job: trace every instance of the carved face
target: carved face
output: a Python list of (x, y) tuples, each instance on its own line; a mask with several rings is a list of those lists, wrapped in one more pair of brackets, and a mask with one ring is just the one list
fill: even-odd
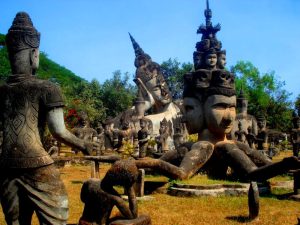
[(188, 130), (189, 134), (193, 134), (201, 132), (203, 129), (204, 122), (203, 107), (201, 103), (198, 99), (190, 97), (185, 97), (183, 101), (184, 109), (183, 122), (185, 122)]
[(220, 69), (224, 69), (227, 62), (226, 61), (226, 55), (224, 54), (220, 54), (218, 57), (218, 65)]
[(217, 63), (217, 55), (213, 53), (206, 55), (205, 60), (206, 65), (210, 68), (215, 68)]
[(204, 110), (205, 118), (207, 126), (211, 133), (218, 135), (222, 135), (227, 134), (232, 130), (234, 121), (236, 116), (236, 96), (229, 97), (222, 95), (213, 95), (208, 97), (204, 105)]
[(140, 120), (140, 126), (142, 129), (146, 127), (147, 124), (146, 121), (142, 120)]
[(160, 104), (165, 105), (171, 102), (171, 97), (170, 97), (168, 88), (166, 83), (163, 79), (159, 79), (159, 76), (157, 76), (145, 83), (145, 84), (148, 90), (149, 90), (153, 97), (156, 103)]
[(257, 125), (259, 128), (260, 129), (264, 129), (266, 126), (266, 120), (262, 119), (264, 120), (259, 120), (257, 121)]

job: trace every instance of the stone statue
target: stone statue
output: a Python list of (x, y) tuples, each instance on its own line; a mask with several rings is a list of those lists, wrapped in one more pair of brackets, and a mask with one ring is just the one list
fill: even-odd
[[(83, 111), (82, 111), (78, 113), (80, 118), (78, 127), (76, 127), (72, 129), (72, 133), (77, 137), (86, 141), (97, 141), (97, 131), (94, 129), (90, 127), (90, 122), (87, 113)], [(77, 154), (79, 151), (75, 148), (71, 149)]]
[[(179, 179), (186, 179), (192, 176), (201, 168), (205, 165), (208, 175), (219, 178), (226, 178), (227, 169), (229, 166), (240, 180), (257, 181), (264, 181), (272, 177), (286, 172), (291, 169), (295, 169), (300, 168), (300, 161), (295, 157), (286, 158), (279, 162), (274, 163), (266, 156), (251, 148), (247, 145), (238, 141), (227, 140), (227, 135), (231, 132), (236, 116), (236, 103), (235, 76), (231, 73), (222, 69), (215, 69), (214, 56), (209, 59), (203, 61), (201, 65), (198, 65), (199, 69), (184, 76), (184, 83), (183, 102), (185, 111), (183, 119), (190, 134), (194, 133), (198, 133), (198, 142), (194, 143), (185, 143), (175, 150), (167, 152), (159, 159), (149, 159), (137, 160), (136, 164), (138, 168), (153, 168), (172, 178)], [(207, 56), (221, 50), (221, 44), (216, 38), (216, 32), (220, 30), (220, 25), (212, 26), (210, 19), (211, 17), (211, 11), (208, 7), (205, 11), (206, 21), (206, 25), (200, 26), (198, 33), (202, 33), (202, 40), (196, 44), (197, 52), (204, 56)]]
[(292, 129), (291, 136), (291, 140), (293, 147), (293, 155), (297, 157), (299, 156), (300, 142), (300, 117), (295, 113), (294, 112), (293, 119), (293, 124), (294, 128)]
[(125, 150), (125, 145), (129, 146), (133, 148), (133, 154), (136, 156), (138, 156), (138, 140), (137, 133), (135, 129), (130, 127), (130, 119), (126, 117), (126, 115), (125, 113), (121, 120), (122, 128), (123, 129), (115, 129), (113, 132), (113, 145), (116, 150), (120, 153), (124, 152)]
[[(248, 101), (242, 89), (241, 89), (239, 95), (237, 99), (237, 107), (239, 111), (239, 112), (236, 117), (233, 128), (231, 132), (231, 139), (235, 139), (236, 133), (234, 132), (239, 131), (239, 123), (241, 123), (241, 132), (255, 136), (256, 136), (258, 132), (257, 121), (255, 117), (247, 113), (248, 105)], [(250, 146), (247, 139), (246, 139), (241, 142), (248, 144)]]
[(113, 132), (114, 126), (113, 119), (111, 118), (107, 118), (104, 122), (104, 142), (105, 150), (108, 151), (112, 151), (113, 149)]
[(130, 36), (131, 40), (134, 48), (136, 57), (135, 60), (136, 74), (135, 81), (141, 94), (144, 101), (144, 111), (149, 113), (145, 117), (152, 122), (153, 129), (152, 133), (154, 136), (159, 134), (160, 122), (162, 118), (165, 118), (173, 124), (177, 120), (179, 120), (182, 114), (178, 105), (173, 101), (167, 84), (164, 78), (160, 67), (157, 63), (152, 61), (151, 57), (147, 54), (141, 48), (131, 35)]
[(173, 149), (174, 144), (172, 138), (171, 139), (172, 128), (172, 124), (167, 121), (165, 117), (160, 123), (160, 127), (159, 134), (156, 138), (158, 153), (165, 153)]
[(139, 158), (144, 158), (146, 156), (147, 152), (149, 136), (149, 132), (147, 128), (147, 120), (145, 118), (141, 118), (143, 119), (140, 119), (140, 125), (141, 129), (138, 132), (139, 151)]
[(267, 151), (268, 149), (268, 133), (266, 127), (266, 118), (264, 116), (260, 115), (257, 118), (258, 129), (258, 133), (256, 137), (257, 149), (263, 151)]
[(247, 137), (248, 133), (242, 129), (242, 123), (243, 122), (239, 121), (238, 125), (238, 129), (239, 130), (235, 131), (235, 140), (240, 141), (238, 142), (246, 143), (247, 139)]
[(35, 76), (39, 63), (39, 54), (40, 34), (34, 27), (28, 14), (24, 12), (18, 12), (6, 36), (6, 42), (12, 73), (8, 78), (7, 83), (0, 86), (0, 119), (3, 125), (3, 138), (2, 153), (0, 157), (0, 195), (2, 207), (7, 224), (31, 224), (31, 218), (35, 210), (38, 217), (40, 224), (66, 224), (68, 215), (68, 200), (66, 190), (52, 159), (43, 147), (41, 139), (44, 136), (46, 122), (52, 135), (59, 141), (71, 146), (79, 149), (89, 155), (97, 144), (78, 139), (65, 128), (63, 112), (64, 103), (60, 89), (55, 85), (49, 81), (37, 79)]
[[(114, 163), (108, 171), (102, 181), (95, 179), (90, 179), (83, 184), (81, 191), (81, 201), (85, 204), (83, 212), (79, 222), (79, 225), (93, 224), (98, 225), (110, 224), (110, 220), (115, 220), (114, 218), (110, 219), (111, 211), (115, 205), (125, 218), (127, 222), (121, 224), (151, 224), (150, 218), (146, 216), (142, 217), (138, 217), (138, 208), (135, 194), (134, 185), (136, 183), (138, 175), (138, 170), (133, 160), (121, 160)], [(114, 188), (117, 185), (123, 187), (125, 193), (127, 193), (129, 204), (122, 198)], [(138, 221), (141, 223), (133, 223)]]

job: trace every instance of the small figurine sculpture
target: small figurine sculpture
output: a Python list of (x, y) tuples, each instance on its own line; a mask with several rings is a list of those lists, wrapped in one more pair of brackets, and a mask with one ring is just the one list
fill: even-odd
[(246, 138), (248, 134), (246, 133), (248, 132), (243, 131), (242, 128), (242, 123), (243, 122), (239, 121), (238, 126), (238, 131), (235, 131), (235, 135), (236, 139), (234, 139), (240, 142), (245, 143), (246, 143), (247, 139)]
[(113, 149), (113, 132), (114, 126), (112, 118), (107, 118), (104, 123), (105, 127), (104, 125), (104, 142), (105, 150), (108, 151), (112, 151)]
[[(80, 118), (78, 127), (72, 129), (72, 133), (77, 137), (86, 141), (96, 141), (97, 139), (97, 134), (96, 130), (90, 127), (90, 122), (87, 113), (83, 111), (80, 111), (82, 112), (78, 113)], [(79, 151), (75, 148), (71, 149), (77, 154)]]
[(293, 147), (293, 155), (297, 157), (299, 156), (300, 142), (300, 118), (295, 112), (293, 115), (293, 124), (294, 128), (292, 129), (291, 136), (291, 140)]
[(59, 149), (57, 139), (56, 141), (53, 137), (51, 140), (52, 146), (49, 148), (48, 153), (51, 157), (55, 157), (59, 156)]
[(121, 120), (122, 128), (121, 130), (117, 129), (116, 128), (113, 132), (113, 138), (114, 148), (118, 151), (116, 152), (123, 153), (125, 150), (124, 145), (131, 148), (132, 146), (133, 150), (133, 155), (138, 156), (138, 139), (136, 130), (130, 127), (130, 121), (128, 117), (127, 119), (125, 114), (124, 116)]
[[(79, 225), (93, 224), (98, 225), (110, 224), (110, 221), (116, 220), (114, 218), (110, 219), (111, 212), (114, 206), (116, 206), (122, 214), (127, 222), (126, 224), (137, 224), (132, 222), (136, 221), (143, 222), (138, 224), (144, 224), (146, 225), (151, 224), (151, 219), (147, 216), (138, 216), (138, 208), (135, 194), (134, 185), (136, 183), (138, 175), (138, 170), (133, 160), (121, 160), (114, 163), (108, 171), (102, 181), (95, 179), (90, 179), (83, 184), (81, 191), (81, 201), (85, 204), (83, 212), (79, 222)], [(123, 198), (118, 193), (113, 187), (117, 185), (123, 187), (126, 194), (127, 192), (128, 198), (129, 206)]]
[(256, 139), (257, 144), (257, 148), (258, 150), (266, 152), (268, 149), (268, 133), (266, 127), (266, 120), (264, 116), (260, 115), (257, 117), (258, 133)]
[(173, 149), (173, 141), (171, 137), (171, 135), (172, 131), (170, 130), (172, 127), (172, 125), (164, 118), (160, 123), (160, 129), (159, 131), (160, 135), (156, 137), (156, 138), (158, 153), (165, 153)]
[(138, 131), (138, 135), (139, 149), (139, 158), (144, 158), (146, 156), (147, 152), (148, 143), (149, 137), (149, 132), (147, 128), (147, 120), (145, 118), (141, 118), (143, 119), (140, 119), (140, 124), (141, 130)]
[(62, 95), (59, 87), (49, 81), (37, 79), (35, 75), (39, 65), (39, 54), (40, 34), (34, 27), (28, 14), (24, 12), (18, 12), (6, 36), (6, 42), (12, 73), (5, 84), (0, 86), (0, 118), (3, 128), (3, 138), (2, 153), (0, 157), (0, 166), (1, 170), (0, 175), (0, 195), (2, 207), (7, 224), (31, 224), (31, 220), (34, 210), (38, 216), (39, 224), (51, 224), (62, 225), (67, 223), (68, 211), (68, 200), (66, 190), (64, 185), (60, 178), (59, 170), (54, 166), (54, 162), (44, 148), (41, 140), (45, 133), (45, 126), (47, 122), (50, 133), (59, 141), (71, 146), (79, 149), (86, 154), (90, 154), (97, 144), (78, 139), (65, 128), (63, 110), (64, 105)]
[(99, 144), (99, 148), (96, 151), (96, 155), (99, 156), (104, 154), (105, 148), (105, 136), (103, 127), (101, 123), (102, 122), (98, 122), (96, 129), (97, 135), (96, 140), (97, 138), (96, 142)]

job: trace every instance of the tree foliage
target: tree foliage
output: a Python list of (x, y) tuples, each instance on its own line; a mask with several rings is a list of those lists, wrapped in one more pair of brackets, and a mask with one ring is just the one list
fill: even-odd
[(190, 63), (181, 63), (176, 60), (178, 59), (171, 59), (171, 58), (166, 61), (165, 61), (161, 64), (161, 68), (165, 79), (171, 92), (173, 99), (178, 99), (182, 98), (183, 86), (183, 75), (188, 72), (189, 72), (193, 69), (193, 65)]
[(231, 71), (236, 74), (236, 88), (238, 93), (242, 88), (247, 97), (249, 101), (248, 110), (249, 114), (251, 114), (255, 116), (260, 115), (266, 116), (268, 123), (269, 127), (275, 129), (286, 131), (291, 127), (292, 103), (289, 99), (291, 93), (287, 92), (284, 88), (285, 83), (277, 78), (274, 71), (267, 73), (260, 73), (258, 69), (253, 64), (249, 62), (239, 61), (236, 65), (231, 68)]

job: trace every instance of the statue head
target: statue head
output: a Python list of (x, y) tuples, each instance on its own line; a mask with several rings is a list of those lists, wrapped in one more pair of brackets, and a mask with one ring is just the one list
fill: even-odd
[(165, 117), (160, 123), (160, 127), (159, 132), (161, 134), (168, 132), (168, 122)]
[(39, 65), (39, 54), (40, 34), (34, 27), (32, 22), (28, 14), (24, 12), (19, 12), (16, 16), (11, 27), (10, 28), (6, 36), (6, 43), (8, 51), (10, 61), (13, 74), (26, 74), (30, 75), (34, 74), (37, 69)]
[[(231, 131), (236, 115), (236, 100), (234, 80), (234, 75), (224, 70), (208, 70), (201, 73), (197, 71), (191, 74), (186, 74), (184, 78), (184, 90), (183, 94), (184, 98), (185, 116), (187, 123), (187, 127), (189, 131), (194, 127), (193, 133), (196, 130), (201, 133), (201, 129), (207, 128), (212, 133), (219, 135), (223, 135), (228, 133)], [(196, 78), (201, 80), (199, 82), (195, 82)], [(194, 110), (189, 112), (189, 108)], [(196, 104), (200, 105), (196, 108)]]
[(141, 118), (143, 119), (140, 119), (140, 125), (141, 129), (142, 129), (147, 127), (147, 120), (145, 118)]
[(209, 49), (209, 50), (205, 52), (204, 56), (204, 60), (206, 67), (206, 68), (211, 69), (216, 69), (217, 61), (217, 53), (215, 49), (213, 48)]
[(90, 123), (89, 118), (87, 112), (83, 111), (80, 111), (78, 114), (80, 118), (79, 121), (80, 128), (81, 127), (90, 127)]
[(150, 93), (155, 101), (155, 104), (159, 106), (163, 106), (171, 102), (172, 100), (169, 89), (165, 81), (159, 65), (155, 62), (153, 62), (150, 56), (146, 54), (130, 34), (130, 38), (132, 42), (135, 53), (136, 58), (135, 59), (135, 65), (137, 69), (136, 72), (136, 79), (139, 79), (147, 89)]
[(222, 50), (218, 52), (217, 55), (217, 62), (218, 68), (222, 69), (226, 69), (225, 68), (227, 62), (226, 61), (226, 50)]
[(257, 115), (257, 125), (260, 130), (262, 130), (266, 128), (266, 119), (263, 115), (259, 115), (258, 117)]

